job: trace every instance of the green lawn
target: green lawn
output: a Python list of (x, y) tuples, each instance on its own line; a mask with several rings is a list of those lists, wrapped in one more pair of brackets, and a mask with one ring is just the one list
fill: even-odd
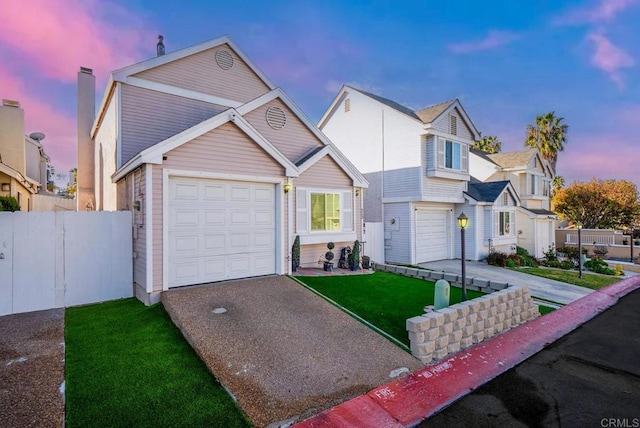
[(578, 272), (573, 270), (566, 270), (551, 268), (544, 268), (513, 268), (513, 270), (563, 282), (588, 288), (596, 290), (612, 284), (622, 279), (619, 277), (583, 272), (583, 279), (578, 278)]
[[(349, 310), (408, 346), (409, 342), (406, 327), (406, 319), (423, 314), (424, 306), (433, 304), (434, 294), (434, 282), (383, 272), (376, 272), (368, 275), (354, 275), (311, 277), (296, 277), (300, 281)], [(450, 304), (461, 302), (461, 290), (455, 286), (450, 288)], [(483, 293), (467, 290), (467, 298), (472, 299), (483, 295)]]
[(65, 317), (66, 367), (66, 427), (184, 427), (207, 426), (246, 427), (250, 424), (231, 398), (210, 373), (181, 335), (160, 304), (147, 308), (135, 298), (94, 305), (67, 309)]

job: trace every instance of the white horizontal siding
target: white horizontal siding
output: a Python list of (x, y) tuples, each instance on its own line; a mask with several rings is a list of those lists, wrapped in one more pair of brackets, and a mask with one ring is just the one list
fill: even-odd
[(450, 134), (450, 115), (456, 117), (457, 125), (457, 131), (456, 136), (466, 139), (473, 140), (473, 136), (471, 132), (469, 127), (463, 119), (461, 114), (456, 107), (447, 113), (442, 114), (432, 125), (434, 129), (445, 133)]
[(420, 196), (420, 178), (422, 174), (422, 169), (418, 167), (407, 168), (384, 171), (384, 198), (403, 197), (413, 197), (419, 200)]
[(423, 198), (426, 200), (448, 202), (463, 202), (463, 193), (466, 189), (466, 181), (455, 180), (433, 177), (423, 177)]
[(353, 181), (330, 156), (326, 155), (319, 160), (300, 175), (295, 181), (296, 186), (307, 187), (327, 188), (334, 189), (345, 189), (353, 186)]
[(130, 159), (137, 153), (203, 121), (217, 114), (227, 108), (217, 105), (127, 85), (122, 85), (122, 117), (121, 121), (122, 155), (122, 165)]
[[(242, 102), (247, 102), (269, 92), (269, 88), (237, 55), (228, 45), (224, 44), (154, 68), (134, 75), (137, 77), (189, 90)], [(233, 58), (233, 66), (225, 70), (216, 63), (215, 57), (217, 50), (225, 50), (230, 53)]]

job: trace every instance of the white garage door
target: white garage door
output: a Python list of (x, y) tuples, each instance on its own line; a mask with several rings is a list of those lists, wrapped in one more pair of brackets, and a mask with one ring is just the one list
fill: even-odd
[(441, 260), (449, 258), (448, 243), (448, 238), (449, 234), (447, 218), (447, 211), (439, 210), (418, 210), (415, 212), (416, 232), (416, 262), (419, 263), (437, 260)]
[(171, 287), (269, 274), (275, 273), (275, 239), (276, 233), (275, 210), (275, 185), (269, 184), (183, 178), (169, 178), (169, 286)]

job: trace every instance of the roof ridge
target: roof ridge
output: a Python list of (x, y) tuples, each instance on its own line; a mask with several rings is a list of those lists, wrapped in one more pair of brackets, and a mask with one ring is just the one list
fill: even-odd
[(451, 104), (458, 100), (459, 99), (456, 98), (448, 100), (442, 102), (430, 105), (427, 106), (418, 110), (416, 110), (416, 113), (421, 111), (429, 109), (446, 104)]

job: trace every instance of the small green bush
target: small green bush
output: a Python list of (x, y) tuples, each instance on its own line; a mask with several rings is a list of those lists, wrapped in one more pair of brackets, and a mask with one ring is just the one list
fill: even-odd
[(538, 267), (538, 263), (535, 258), (532, 257), (527, 255), (528, 256), (521, 256), (521, 264), (522, 266), (533, 267)]
[(616, 265), (613, 270), (615, 276), (621, 276), (623, 273), (623, 267), (620, 265)]
[(578, 247), (571, 247), (568, 246), (564, 247), (558, 247), (557, 250), (558, 253), (563, 253), (567, 258), (574, 259), (578, 260)]
[(525, 248), (521, 247), (518, 246), (516, 250), (516, 254), (519, 256), (529, 256), (529, 254), (527, 250)]
[(604, 274), (609, 275), (614, 275), (614, 271), (609, 267), (607, 262), (600, 258), (593, 258), (584, 263), (584, 267), (596, 273)]
[(519, 266), (520, 265), (516, 263), (515, 259), (511, 258), (507, 258), (506, 262), (506, 266), (510, 268), (515, 268)]
[(487, 257), (487, 264), (502, 267), (506, 267), (507, 259), (508, 258), (507, 254), (500, 252), (492, 252), (494, 253), (490, 253)]
[(0, 211), (12, 211), (10, 212), (20, 211), (20, 206), (18, 202), (14, 197), (8, 196), (0, 196)]
[(548, 262), (551, 262), (558, 261), (557, 253), (554, 244), (553, 244), (543, 253), (544, 255), (544, 260)]

